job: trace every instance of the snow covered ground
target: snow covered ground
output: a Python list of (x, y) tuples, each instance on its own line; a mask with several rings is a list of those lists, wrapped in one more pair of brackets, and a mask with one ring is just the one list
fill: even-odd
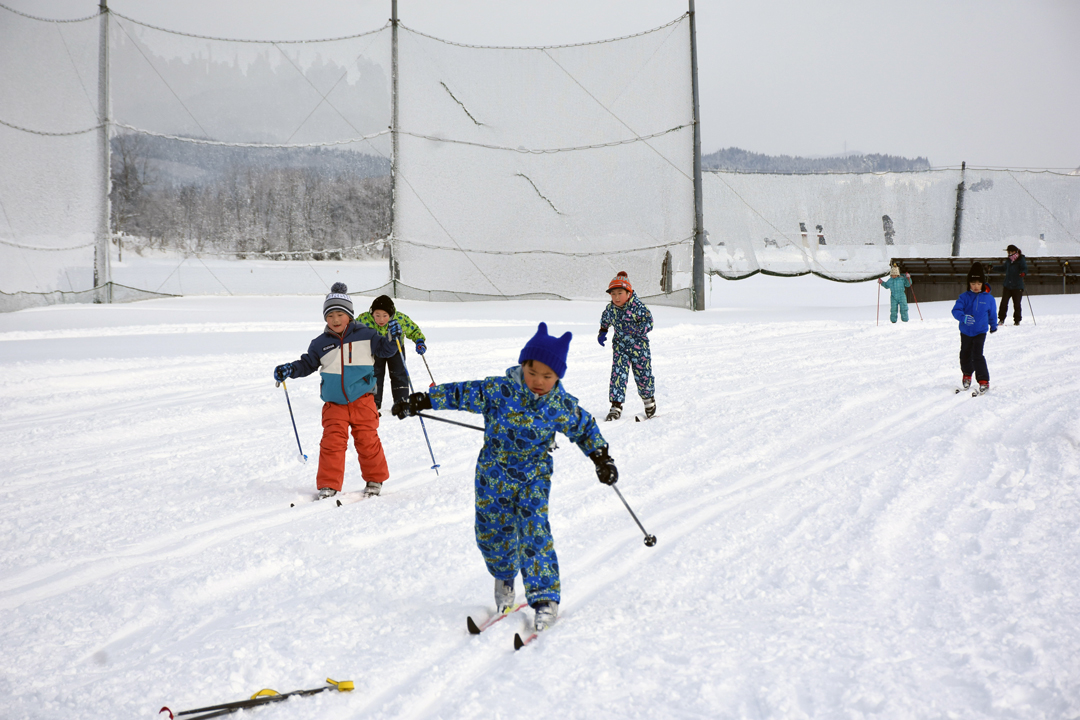
[[(959, 338), (948, 303), (924, 303), (907, 325), (875, 325), (874, 286), (758, 277), (736, 283), (715, 279), (706, 313), (657, 308), (652, 342), (660, 413), (652, 422), (602, 424), (621, 472), (619, 488), (658, 543), (651, 549), (613, 491), (597, 482), (590, 462), (564, 439), (556, 453), (552, 521), (563, 577), (562, 620), (536, 643), (515, 654), (511, 638), (532, 616), (524, 611), (477, 638), (467, 635), (464, 618), (490, 613), (492, 586), (472, 537), (472, 475), (481, 433), (429, 421), (427, 428), (441, 473), (434, 474), (419, 423), (386, 418), (380, 431), (393, 475), (381, 497), (343, 506), (289, 503), (313, 490), (320, 429), (317, 379), (290, 380), (289, 393), (308, 464), (300, 464), (284, 395), (269, 376), (274, 365), (296, 358), (320, 329), (321, 296), (187, 297), (126, 305), (50, 307), (0, 315), (0, 647), (0, 718), (154, 718), (164, 704), (175, 711), (247, 697), (263, 687), (284, 691), (319, 686), (325, 677), (356, 682), (351, 694), (326, 693), (258, 709), (253, 717), (274, 718), (1067, 718), (1080, 716), (1080, 351), (1080, 296), (1032, 298), (1037, 322), (1005, 327), (986, 342), (994, 390), (985, 398), (957, 395)], [(575, 333), (565, 385), (594, 414), (605, 412), (610, 351), (594, 341), (604, 296), (594, 302), (400, 303), (429, 336), (428, 362), (438, 382), (502, 374), (540, 321)], [(411, 348), (408, 363), (418, 386), (430, 380)], [(361, 488), (358, 467), (350, 461), (345, 490)]]

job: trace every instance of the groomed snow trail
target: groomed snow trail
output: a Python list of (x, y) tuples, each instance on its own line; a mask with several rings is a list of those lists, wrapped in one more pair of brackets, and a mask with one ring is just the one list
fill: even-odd
[[(326, 693), (259, 709), (260, 718), (911, 718), (1054, 718), (1080, 716), (1080, 378), (1076, 377), (1080, 306), (1074, 297), (1037, 299), (1039, 324), (1005, 327), (986, 342), (993, 387), (988, 397), (957, 396), (959, 338), (947, 303), (923, 303), (924, 321), (875, 327), (872, 308), (720, 309), (697, 313), (657, 307), (652, 344), (660, 415), (647, 422), (600, 423), (621, 473), (619, 488), (658, 543), (651, 549), (613, 492), (596, 482), (591, 463), (561, 435), (550, 508), (563, 581), (562, 620), (538, 642), (515, 654), (511, 639), (532, 617), (527, 610), (476, 637), (468, 636), (464, 618), (492, 611), (491, 583), (472, 538), (472, 476), (481, 433), (436, 422), (426, 424), (441, 474), (434, 474), (418, 422), (384, 417), (380, 431), (392, 473), (382, 496), (338, 507), (326, 502), (288, 506), (313, 491), (321, 429), (317, 379), (289, 380), (289, 392), (308, 465), (300, 465), (285, 398), (269, 376), (274, 365), (296, 358), (319, 329), (320, 298), (187, 298), (108, 307), (48, 308), (0, 316), (0, 443), (5, 450), (0, 491), (0, 716), (7, 718), (155, 717), (162, 704), (177, 710), (246, 697), (263, 687), (284, 691), (317, 686), (327, 677), (356, 682), (353, 694)], [(595, 343), (601, 303), (400, 303), (429, 337), (427, 360), (438, 382), (502, 374), (540, 321), (575, 334), (564, 384), (594, 415), (606, 412), (610, 352)], [(408, 364), (419, 390), (431, 381), (408, 342)], [(345, 490), (361, 489), (358, 467), (350, 458)], [(626, 415), (642, 410), (631, 380)], [(446, 412), (444, 416), (479, 425), (480, 417)]]

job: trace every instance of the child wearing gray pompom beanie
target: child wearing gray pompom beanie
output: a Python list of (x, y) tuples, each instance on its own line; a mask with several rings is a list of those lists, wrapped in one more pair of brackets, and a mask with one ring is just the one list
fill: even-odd
[(387, 463), (378, 433), (379, 416), (374, 399), (373, 366), (376, 358), (388, 358), (395, 355), (396, 347), (393, 340), (353, 320), (353, 304), (345, 284), (340, 282), (333, 285), (323, 304), (324, 331), (310, 343), (307, 351), (298, 360), (277, 366), (272, 374), (277, 382), (321, 372), (322, 423), (324, 430), (320, 448), (319, 465), (316, 482), (320, 498), (333, 496), (342, 490), (346, 457), (350, 432), (358, 453), (362, 477), (366, 482), (365, 495), (378, 495), (389, 474)]

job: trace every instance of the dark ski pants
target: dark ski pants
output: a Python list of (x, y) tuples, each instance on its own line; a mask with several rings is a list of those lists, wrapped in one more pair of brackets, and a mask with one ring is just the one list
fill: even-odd
[(989, 373), (983, 350), (987, 334), (985, 333), (974, 336), (969, 336), (961, 333), (961, 348), (959, 357), (962, 372), (964, 376), (975, 375), (978, 382), (989, 382)]
[(384, 369), (388, 370), (390, 378), (390, 383), (393, 402), (401, 402), (407, 400), (409, 395), (407, 370), (400, 352), (389, 358), (374, 357), (373, 367), (376, 383), (374, 398), (376, 407), (381, 409), (384, 386)]
[(1007, 288), (1003, 289), (998, 312), (999, 323), (1004, 323), (1008, 313), (1008, 306), (1010, 298), (1013, 300), (1013, 318), (1015, 323), (1019, 323), (1022, 318), (1022, 307), (1021, 300), (1023, 293), (1023, 288)]

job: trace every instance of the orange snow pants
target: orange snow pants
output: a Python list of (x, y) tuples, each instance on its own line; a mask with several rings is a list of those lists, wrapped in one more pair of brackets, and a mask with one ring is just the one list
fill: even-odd
[(324, 402), (322, 417), (324, 431), (321, 442), (317, 484), (318, 488), (328, 487), (338, 491), (342, 490), (350, 429), (359, 459), (362, 477), (365, 481), (383, 483), (389, 476), (388, 467), (378, 433), (379, 418), (372, 394), (366, 394), (346, 405)]

